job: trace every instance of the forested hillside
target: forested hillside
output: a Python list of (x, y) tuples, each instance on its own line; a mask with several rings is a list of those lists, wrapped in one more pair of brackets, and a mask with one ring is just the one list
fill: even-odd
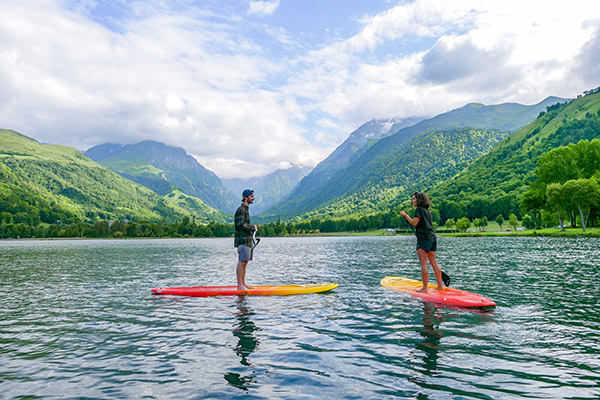
[(13, 229), (17, 225), (33, 227), (43, 224), (65, 225), (82, 221), (109, 220), (152, 221), (174, 221), (191, 215), (199, 221), (218, 220), (226, 220), (226, 214), (214, 211), (204, 204), (205, 210), (199, 207), (192, 211), (176, 205), (144, 187), (126, 179), (94, 162), (77, 151), (66, 146), (50, 145), (43, 145), (32, 139), (10, 130), (0, 130), (0, 223)]
[(490, 153), (475, 161), (464, 171), (457, 176), (431, 188), (430, 194), (439, 210), (442, 222), (449, 218), (459, 218), (463, 216), (474, 218), (486, 216), (491, 219), (500, 214), (507, 216), (511, 213), (519, 215), (521, 198), (527, 188), (535, 179), (534, 172), (538, 158), (542, 154), (560, 146), (600, 137), (600, 93), (594, 93), (571, 101), (550, 106), (534, 121), (501, 142)]
[(409, 117), (384, 120), (374, 120), (367, 122), (351, 133), (347, 139), (330, 154), (327, 158), (322, 161), (303, 179), (299, 183), (289, 195), (290, 198), (300, 197), (305, 198), (311, 194), (318, 192), (327, 186), (329, 180), (333, 175), (346, 168), (359, 156), (365, 152), (373, 145), (381, 139), (397, 132), (401, 129), (412, 126), (422, 121), (425, 118), (417, 117)]
[(428, 135), (411, 141), (403, 147), (399, 148), (396, 157), (390, 158), (385, 157), (369, 159), (367, 164), (357, 162), (342, 174), (337, 175), (332, 179), (337, 183), (314, 197), (314, 203), (308, 202), (304, 205), (308, 208), (321, 204), (328, 198), (334, 198), (334, 200), (317, 208), (315, 212), (307, 212), (306, 217), (313, 218), (357, 216), (379, 212), (384, 212), (396, 206), (404, 200), (403, 195), (407, 195), (420, 188), (429, 186), (453, 176), (466, 167), (472, 159), (491, 150), (496, 143), (506, 137), (507, 132), (478, 129), (461, 128), (447, 131), (434, 132)]
[(536, 105), (528, 106), (512, 103), (488, 106), (473, 103), (405, 128), (376, 142), (358, 156), (345, 168), (335, 173), (327, 180), (314, 187), (305, 187), (304, 191), (295, 190), (288, 200), (266, 211), (260, 216), (267, 221), (281, 218), (285, 220), (297, 217), (301, 219), (314, 218), (349, 217), (382, 212), (400, 203), (400, 197), (417, 188), (430, 187), (455, 175), (470, 162), (488, 151), (508, 134), (534, 119), (537, 114), (559, 98), (550, 97)]

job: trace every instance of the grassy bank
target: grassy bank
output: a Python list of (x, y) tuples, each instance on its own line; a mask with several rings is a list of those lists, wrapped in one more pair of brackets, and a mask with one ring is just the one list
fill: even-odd
[[(504, 226), (504, 230), (496, 225), (492, 225), (485, 231), (480, 231), (471, 227), (467, 232), (448, 232), (441, 226), (436, 233), (438, 236), (449, 237), (495, 237), (518, 236), (522, 237), (527, 236), (567, 237), (600, 237), (600, 227), (587, 227), (584, 233), (581, 228), (565, 228), (564, 232), (557, 228), (538, 229), (526, 230), (513, 230)], [(322, 237), (329, 236), (334, 237), (357, 236), (378, 236), (413, 235), (413, 232), (400, 230), (395, 233), (382, 229), (362, 232), (345, 232), (323, 233), (321, 232), (302, 234), (289, 235), (298, 237), (303, 236), (313, 236)]]
[(478, 232), (480, 231), (472, 232), (472, 231), (461, 233), (443, 233), (442, 236), (453, 237), (486, 237), (509, 236), (536, 236), (559, 237), (600, 237), (600, 227), (593, 227), (587, 228), (585, 233), (581, 228), (567, 228), (563, 231), (559, 228), (538, 229), (518, 231), (490, 231)]

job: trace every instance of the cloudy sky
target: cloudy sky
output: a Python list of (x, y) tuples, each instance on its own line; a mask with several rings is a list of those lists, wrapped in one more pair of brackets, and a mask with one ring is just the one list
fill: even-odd
[(340, 144), (355, 128), (372, 119), (433, 116), (471, 102), (494, 104), (503, 102), (536, 103), (548, 96), (574, 97), (585, 90), (600, 86), (600, 8), (595, 0), (501, 0), (426, 0), (404, 1), (376, 0), (23, 0), (0, 0), (0, 128), (12, 129), (41, 142), (68, 145), (81, 150), (106, 142), (127, 144), (149, 139), (183, 148), (223, 178), (263, 175), (291, 163), (314, 166)]

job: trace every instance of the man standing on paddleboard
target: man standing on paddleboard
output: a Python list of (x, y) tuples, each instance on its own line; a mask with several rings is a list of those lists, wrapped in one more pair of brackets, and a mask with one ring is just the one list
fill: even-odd
[(242, 203), (236, 211), (234, 221), (235, 225), (234, 246), (237, 247), (238, 255), (238, 262), (236, 271), (237, 281), (237, 286), (238, 290), (248, 290), (251, 288), (245, 283), (246, 267), (248, 261), (252, 260), (252, 237), (254, 232), (258, 230), (257, 225), (250, 225), (249, 205), (253, 203), (254, 199), (254, 190), (247, 189), (242, 192)]
[(416, 207), (415, 213), (415, 217), (411, 218), (405, 211), (401, 211), (400, 215), (404, 217), (408, 223), (416, 228), (417, 244), (417, 252), (421, 268), (422, 281), (423, 287), (417, 291), (427, 291), (428, 281), (428, 268), (427, 264), (428, 260), (432, 265), (436, 279), (438, 283), (437, 290), (443, 290), (442, 272), (436, 260), (437, 240), (433, 227), (433, 220), (429, 207), (431, 203), (426, 193), (420, 192), (415, 192), (411, 199), (413, 207)]

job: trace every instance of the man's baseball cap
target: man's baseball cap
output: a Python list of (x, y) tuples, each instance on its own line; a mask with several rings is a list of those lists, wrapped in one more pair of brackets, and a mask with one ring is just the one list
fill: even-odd
[(255, 192), (254, 191), (250, 189), (245, 189), (242, 193), (242, 200), (251, 195)]

